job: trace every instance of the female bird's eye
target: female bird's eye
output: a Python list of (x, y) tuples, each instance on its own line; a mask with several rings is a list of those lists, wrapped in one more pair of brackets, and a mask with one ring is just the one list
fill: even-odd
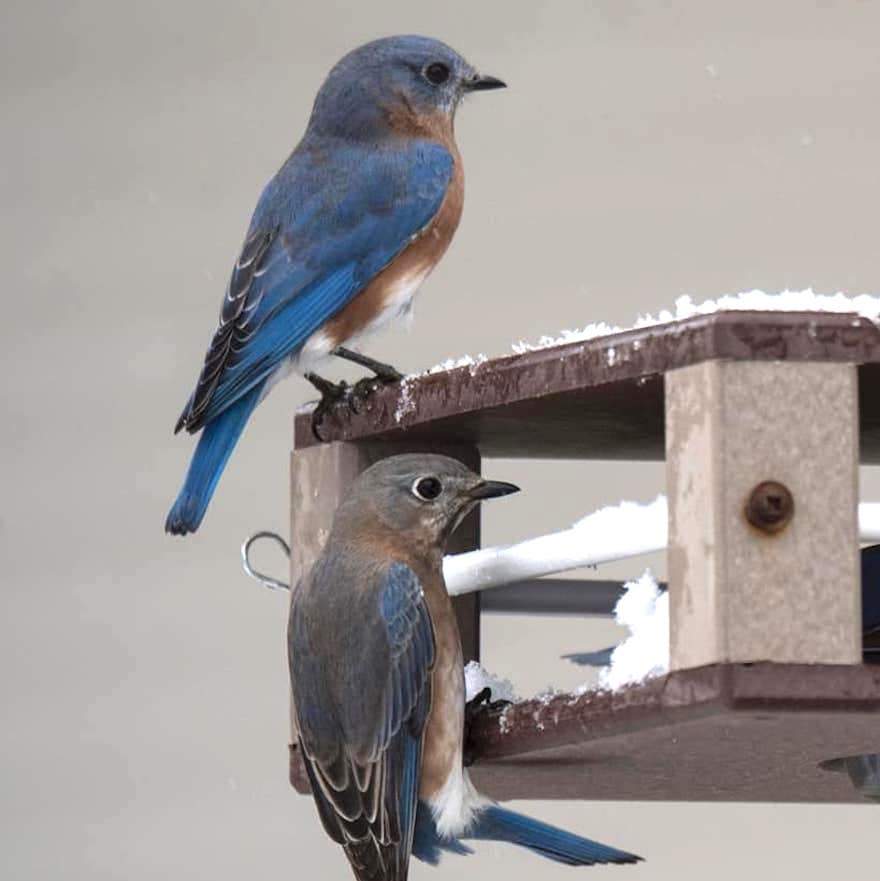
[(425, 69), (424, 76), (432, 85), (440, 85), (446, 82), (450, 76), (450, 68), (444, 63), (437, 62), (429, 64)]
[(413, 485), (412, 490), (417, 497), (425, 501), (430, 501), (435, 499), (442, 493), (442, 485), (439, 479), (432, 476), (419, 478)]

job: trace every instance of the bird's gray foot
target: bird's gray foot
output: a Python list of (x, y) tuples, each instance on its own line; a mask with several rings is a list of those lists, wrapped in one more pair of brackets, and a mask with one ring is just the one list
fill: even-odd
[(474, 722), (479, 715), (484, 712), (500, 712), (512, 702), (505, 700), (492, 700), (490, 687), (485, 687), (465, 704), (463, 748), (463, 763), (466, 768), (472, 765), (477, 756), (477, 750), (472, 738), (472, 730)]
[(391, 365), (376, 360), (353, 350), (341, 346), (334, 349), (332, 354), (343, 359), (359, 365), (373, 372), (373, 376), (363, 378), (353, 386), (349, 399), (351, 409), (353, 413), (360, 413), (370, 396), (383, 385), (397, 383), (403, 379), (403, 375)]
[(321, 441), (320, 427), (327, 413), (339, 402), (350, 396), (350, 386), (345, 382), (334, 383), (313, 373), (306, 373), (305, 378), (321, 393), (321, 398), (312, 415), (312, 431), (317, 440)]
[(362, 411), (369, 398), (383, 383), (376, 375), (369, 377), (365, 377), (355, 383), (349, 400), (349, 405), (352, 412), (356, 414)]
[(380, 387), (398, 382), (401, 376), (395, 371), (393, 376), (389, 375), (376, 375), (363, 378), (354, 384), (349, 400), (351, 410), (355, 413), (360, 413), (369, 399)]

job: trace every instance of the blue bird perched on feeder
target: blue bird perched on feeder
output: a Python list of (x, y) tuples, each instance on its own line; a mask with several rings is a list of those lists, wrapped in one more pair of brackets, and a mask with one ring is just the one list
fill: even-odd
[(453, 459), (435, 455), (404, 455), (388, 458), (365, 470), (337, 510), (324, 550), (293, 593), (288, 631), (292, 693), (300, 746), (319, 815), (327, 834), (343, 848), (359, 881), (406, 881), (410, 855), (433, 865), (443, 852), (470, 853), (462, 839), (499, 841), (519, 845), (551, 860), (570, 865), (637, 862), (638, 857), (537, 821), (492, 803), (475, 790), (463, 765), (465, 687), (462, 652), (456, 621), (441, 569), (446, 539), (471, 509), (483, 500), (518, 491), (512, 484), (485, 480)]
[(463, 167), (454, 137), (454, 115), (464, 94), (504, 87), (502, 80), (480, 74), (445, 43), (419, 36), (400, 36), (377, 40), (352, 51), (333, 68), (318, 93), (304, 138), (262, 193), (228, 285), (218, 327), (209, 346), (198, 382), (177, 423), (176, 431), (202, 432), (182, 488), (166, 519), (166, 532), (183, 535), (198, 529), (221, 474), (252, 413), (274, 384), (295, 368), (322, 392), (315, 425), (328, 405), (347, 394), (345, 385), (332, 383), (313, 371), (332, 354), (370, 369), (376, 375), (354, 387), (356, 395), (366, 394), (377, 383), (401, 379), (395, 369), (343, 346), (409, 312), (415, 292), (446, 251), (458, 225), (463, 205)]

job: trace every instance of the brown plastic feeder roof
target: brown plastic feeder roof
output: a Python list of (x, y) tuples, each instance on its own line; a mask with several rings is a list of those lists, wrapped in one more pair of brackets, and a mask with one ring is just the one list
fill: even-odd
[[(322, 440), (400, 440), (405, 428), (408, 442), (476, 444), (484, 456), (520, 458), (663, 460), (664, 372), (712, 359), (838, 362), (859, 364), (861, 455), (863, 463), (880, 463), (880, 330), (868, 320), (852, 314), (736, 311), (717, 313), (491, 360), (474, 368), (464, 367), (411, 379), (379, 390), (364, 403), (362, 412), (352, 413), (346, 404), (339, 404), (321, 425)], [(310, 413), (302, 411), (296, 418), (295, 441), (297, 448), (315, 445)]]

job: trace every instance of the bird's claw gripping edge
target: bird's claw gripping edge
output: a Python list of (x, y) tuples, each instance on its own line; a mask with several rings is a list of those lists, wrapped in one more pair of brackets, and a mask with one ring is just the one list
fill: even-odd
[(397, 369), (386, 363), (378, 361), (363, 354), (340, 346), (333, 351), (334, 355), (342, 359), (349, 361), (372, 371), (373, 376), (363, 378), (354, 385), (349, 400), (350, 407), (353, 413), (359, 413), (370, 396), (382, 386), (400, 382), (404, 377)]
[(312, 414), (311, 426), (313, 434), (318, 441), (323, 441), (320, 431), (321, 426), (326, 415), (337, 403), (348, 398), (350, 391), (349, 385), (344, 381), (334, 383), (313, 373), (309, 373), (304, 376), (321, 394), (321, 398)]
[(403, 379), (403, 375), (393, 367), (368, 359), (371, 363), (366, 366), (374, 370), (374, 375), (362, 378), (352, 386), (344, 381), (334, 383), (311, 372), (304, 377), (321, 393), (321, 398), (312, 415), (312, 431), (317, 441), (323, 441), (320, 431), (324, 418), (339, 402), (346, 401), (352, 413), (359, 414), (363, 409), (370, 396), (382, 386), (396, 383)]
[(472, 729), (476, 718), (484, 712), (496, 713), (501, 711), (512, 704), (507, 700), (491, 700), (492, 693), (490, 687), (485, 687), (465, 704), (463, 748), (463, 763), (465, 767), (471, 766), (477, 758), (477, 749), (472, 738)]
[(305, 377), (321, 394), (321, 398), (312, 416), (312, 430), (317, 440), (323, 441), (320, 431), (321, 425), (328, 412), (341, 401), (346, 400), (352, 413), (359, 414), (369, 397), (382, 386), (399, 382), (405, 377), (394, 367), (343, 347), (339, 347), (333, 351), (334, 355), (362, 366), (372, 371), (374, 375), (363, 378), (351, 386), (344, 381), (334, 383), (313, 373), (308, 373)]
[(350, 408), (355, 414), (360, 413), (370, 396), (383, 386), (393, 384), (400, 381), (403, 376), (394, 370), (394, 374), (378, 374), (363, 378), (353, 385), (349, 399)]

